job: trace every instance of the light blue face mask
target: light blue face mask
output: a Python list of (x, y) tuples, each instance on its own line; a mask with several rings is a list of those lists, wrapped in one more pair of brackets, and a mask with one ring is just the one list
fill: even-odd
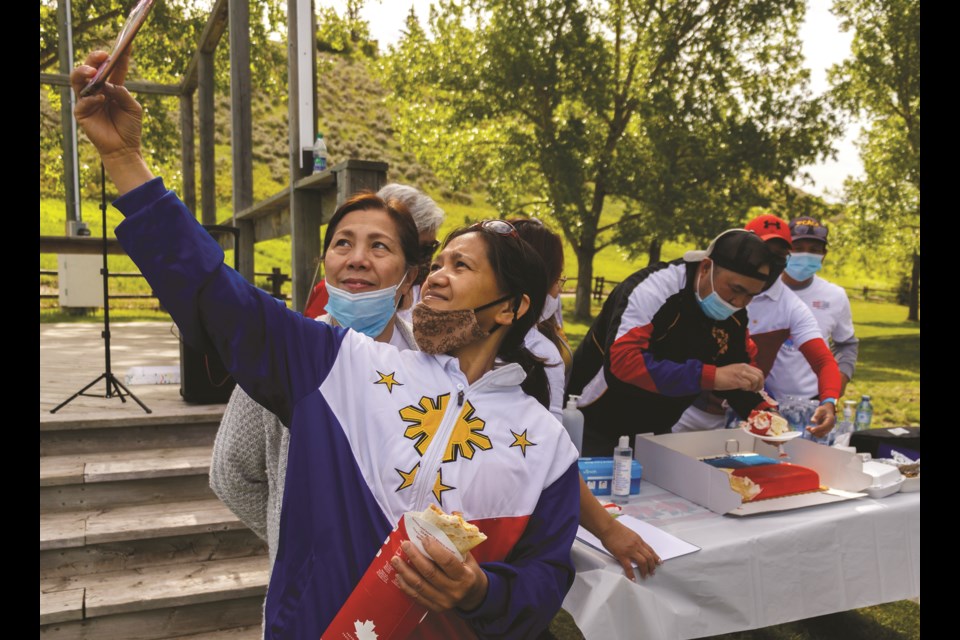
[(789, 257), (785, 269), (786, 274), (798, 282), (803, 282), (813, 277), (822, 267), (823, 255), (810, 253), (792, 253)]
[(742, 308), (732, 305), (721, 298), (715, 289), (713, 278), (713, 263), (710, 267), (711, 271), (710, 279), (712, 292), (705, 298), (701, 298), (699, 294), (698, 287), (694, 285), (694, 291), (696, 299), (701, 309), (706, 316), (714, 320), (722, 321), (727, 319)]
[(392, 318), (399, 302), (396, 298), (396, 294), (406, 277), (406, 273), (401, 282), (393, 286), (373, 291), (353, 293), (334, 287), (328, 281), (326, 289), (330, 297), (325, 308), (340, 326), (351, 328), (374, 339), (380, 335)]

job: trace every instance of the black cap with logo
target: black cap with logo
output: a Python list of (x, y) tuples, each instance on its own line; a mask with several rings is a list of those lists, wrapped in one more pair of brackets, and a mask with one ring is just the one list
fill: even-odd
[[(687, 251), (682, 258), (688, 262), (698, 262), (708, 257), (718, 266), (748, 277), (763, 281), (765, 291), (774, 284), (784, 269), (786, 262), (785, 258), (777, 256), (757, 234), (743, 229), (730, 229), (717, 236), (704, 251)], [(768, 266), (769, 272), (764, 274), (761, 270), (763, 266)]]

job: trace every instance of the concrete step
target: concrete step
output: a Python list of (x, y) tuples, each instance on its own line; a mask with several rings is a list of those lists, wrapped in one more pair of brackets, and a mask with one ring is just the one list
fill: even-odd
[(52, 513), (40, 515), (40, 551), (113, 542), (149, 539), (246, 528), (223, 503), (216, 499), (207, 499), (174, 503), (151, 504), (110, 508), (94, 511)]
[(211, 454), (211, 446), (182, 447), (108, 452), (61, 456), (40, 456), (40, 487), (76, 484), (85, 484), (208, 474)]
[(72, 455), (130, 450), (201, 446), (212, 446), (220, 420), (208, 419), (194, 423), (175, 423), (161, 422), (156, 424), (128, 425), (82, 429), (56, 430), (40, 430), (40, 456)]
[[(50, 623), (40, 625), (40, 638), (44, 640), (156, 640), (189, 637), (238, 627), (242, 629), (260, 628), (262, 617), (263, 595), (243, 598), (167, 608)], [(246, 639), (245, 635), (236, 636), (234, 640)]]
[[(196, 467), (193, 475), (182, 475), (110, 482), (89, 482), (40, 486), (40, 514), (70, 511), (91, 511), (124, 506), (155, 503), (165, 503), (204, 499), (215, 497), (209, 486), (209, 480), (206, 470)], [(184, 469), (175, 467), (171, 470), (175, 473), (182, 473)], [(150, 473), (156, 473), (155, 467)]]
[(40, 551), (40, 579), (68, 578), (80, 575), (140, 569), (168, 565), (259, 556), (267, 556), (266, 543), (246, 528), (149, 539), (137, 539), (118, 542), (109, 542), (86, 546), (64, 547)]
[(72, 417), (69, 413), (41, 414), (39, 428), (41, 432), (82, 431), (101, 429), (113, 429), (143, 426), (166, 426), (173, 427), (197, 424), (219, 424), (225, 408), (224, 403), (215, 405), (187, 405), (184, 409), (172, 414), (163, 415), (153, 414), (112, 415), (105, 411), (101, 417)]
[(263, 631), (262, 626), (258, 625), (219, 631), (183, 636), (177, 636), (174, 640), (259, 640), (263, 638)]
[[(61, 624), (118, 615), (184, 607), (203, 604), (264, 597), (269, 576), (267, 556), (182, 564), (68, 577), (41, 579), (40, 584), (40, 625)], [(242, 622), (211, 628), (197, 629), (198, 632), (245, 625)]]

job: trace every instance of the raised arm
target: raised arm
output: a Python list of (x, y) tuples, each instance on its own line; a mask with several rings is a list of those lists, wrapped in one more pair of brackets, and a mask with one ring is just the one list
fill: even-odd
[[(101, 93), (77, 100), (76, 118), (98, 150), (106, 167), (122, 195), (114, 204), (127, 219), (117, 228), (117, 237), (127, 254), (133, 259), (179, 327), (187, 343), (200, 348), (214, 347), (235, 379), (257, 402), (273, 411), (288, 425), (296, 401), (317, 388), (334, 362), (345, 332), (303, 318), (252, 285), (223, 263), (223, 251), (197, 222), (190, 210), (148, 170), (140, 153), (141, 108), (122, 85), (127, 63), (126, 55)], [(78, 92), (106, 54), (97, 51), (70, 75), (73, 88)]]

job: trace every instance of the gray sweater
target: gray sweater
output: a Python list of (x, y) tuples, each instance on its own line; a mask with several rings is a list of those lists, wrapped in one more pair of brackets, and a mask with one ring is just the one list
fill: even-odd
[[(238, 386), (230, 398), (215, 439), (210, 470), (210, 487), (235, 515), (268, 544), (270, 566), (272, 570), (278, 543), (280, 518), (290, 436), (289, 431), (276, 416), (253, 400)], [(390, 343), (401, 349), (415, 349), (416, 345), (410, 325), (396, 317), (394, 331)], [(329, 315), (320, 317), (324, 321), (329, 321)]]

